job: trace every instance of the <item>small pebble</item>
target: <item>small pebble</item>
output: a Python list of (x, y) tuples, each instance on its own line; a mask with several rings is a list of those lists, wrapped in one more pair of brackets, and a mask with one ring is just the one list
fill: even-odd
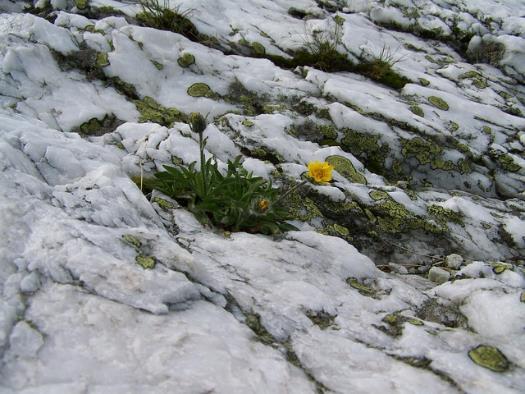
[(437, 267), (433, 267), (429, 270), (428, 275), (428, 279), (433, 282), (440, 284), (444, 283), (448, 281), (450, 277), (450, 273), (447, 271), (441, 268)]
[(456, 270), (460, 268), (464, 261), (462, 256), (457, 254), (451, 254), (446, 257), (445, 261), (447, 266), (448, 267), (452, 269), (456, 269)]

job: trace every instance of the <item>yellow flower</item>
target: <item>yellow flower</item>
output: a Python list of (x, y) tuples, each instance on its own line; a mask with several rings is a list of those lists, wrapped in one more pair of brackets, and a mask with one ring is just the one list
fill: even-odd
[(265, 199), (261, 199), (258, 203), (258, 206), (261, 212), (265, 212), (269, 207), (270, 203), (269, 200)]
[(307, 176), (314, 180), (315, 182), (319, 183), (323, 183), (328, 182), (332, 180), (332, 174), (333, 166), (326, 162), (313, 161), (308, 163), (308, 171)]

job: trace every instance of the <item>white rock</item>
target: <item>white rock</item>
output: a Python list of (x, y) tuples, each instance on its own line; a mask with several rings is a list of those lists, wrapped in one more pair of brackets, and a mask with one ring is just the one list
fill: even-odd
[(25, 321), (21, 321), (15, 325), (9, 339), (10, 347), (10, 351), (13, 355), (30, 358), (35, 356), (44, 343), (44, 340), (41, 334), (33, 328)]
[(459, 269), (463, 263), (464, 261), (462, 256), (457, 254), (451, 254), (446, 257), (446, 263), (447, 267), (454, 269)]
[(25, 293), (30, 293), (36, 291), (40, 287), (40, 283), (39, 276), (37, 272), (31, 272), (31, 273), (23, 278), (20, 283), (20, 290)]
[(432, 281), (433, 282), (440, 284), (447, 282), (450, 277), (450, 273), (447, 271), (441, 268), (437, 267), (433, 267), (429, 270), (428, 275), (428, 279)]

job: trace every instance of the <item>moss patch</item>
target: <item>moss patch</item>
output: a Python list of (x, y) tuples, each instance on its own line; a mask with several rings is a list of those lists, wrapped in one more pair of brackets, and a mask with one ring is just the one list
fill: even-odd
[(353, 288), (359, 291), (360, 294), (367, 296), (372, 297), (376, 296), (376, 291), (372, 288), (363, 284), (356, 278), (351, 277), (346, 279), (346, 283)]
[(100, 68), (106, 67), (106, 66), (110, 65), (109, 59), (108, 58), (108, 54), (105, 52), (98, 52), (96, 58), (96, 66)]
[(131, 234), (123, 234), (121, 238), (123, 242), (131, 246), (136, 249), (140, 249), (140, 248), (142, 245), (142, 243), (139, 238)]
[(428, 98), (428, 102), (435, 107), (439, 109), (444, 111), (448, 111), (449, 110), (449, 106), (447, 102), (439, 97), (435, 96), (429, 96)]
[(160, 208), (167, 211), (171, 210), (175, 208), (175, 205), (171, 202), (167, 200), (157, 196), (152, 199), (152, 202), (157, 204)]
[(504, 354), (498, 349), (494, 347), (485, 345), (480, 345), (475, 348), (469, 351), (468, 354), (472, 361), (478, 365), (496, 372), (504, 372), (509, 369), (510, 364)]
[(183, 55), (178, 58), (177, 62), (181, 67), (186, 68), (195, 63), (195, 56), (190, 53), (184, 53)]
[(510, 155), (506, 154), (501, 154), (496, 159), (501, 168), (502, 168), (507, 171), (512, 172), (518, 172), (521, 168), (521, 166), (516, 163)]
[(416, 158), (420, 164), (429, 164), (434, 157), (442, 153), (442, 148), (438, 146), (427, 141), (420, 137), (416, 137), (409, 140), (402, 140), (402, 155), (406, 157), (408, 156), (412, 156)]
[(147, 256), (141, 255), (140, 254), (136, 256), (135, 260), (138, 265), (145, 269), (152, 269), (155, 267), (156, 263), (155, 258), (151, 256)]
[(439, 222), (443, 224), (447, 222), (453, 222), (459, 224), (463, 224), (463, 215), (459, 212), (457, 212), (439, 205), (432, 204), (427, 206), (427, 212), (432, 216)]
[(422, 108), (420, 106), (416, 105), (411, 105), (409, 108), (411, 112), (418, 116), (423, 117), (424, 117), (424, 112)]
[(112, 114), (107, 115), (101, 120), (97, 118), (93, 118), (86, 122), (80, 125), (75, 131), (84, 136), (98, 136), (114, 131), (116, 127), (123, 123)]
[(86, 9), (88, 6), (88, 0), (75, 0), (74, 3), (76, 7), (80, 10)]
[(363, 184), (367, 185), (367, 180), (361, 173), (356, 170), (354, 166), (350, 160), (342, 156), (337, 155), (333, 155), (326, 158), (326, 162), (333, 166), (336, 171), (343, 176), (352, 182)]
[(187, 116), (175, 108), (173, 107), (165, 107), (160, 104), (151, 97), (147, 96), (140, 100), (136, 100), (135, 103), (136, 107), (140, 114), (139, 122), (153, 122), (170, 128), (175, 122), (179, 121), (183, 122), (187, 120)]

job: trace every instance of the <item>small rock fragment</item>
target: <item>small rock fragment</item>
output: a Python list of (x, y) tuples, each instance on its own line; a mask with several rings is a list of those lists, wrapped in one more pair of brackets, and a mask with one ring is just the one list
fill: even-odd
[(455, 269), (457, 269), (456, 270), (460, 268), (464, 261), (462, 256), (457, 254), (451, 254), (447, 256), (445, 261), (448, 268)]
[(441, 268), (437, 267), (433, 267), (429, 270), (428, 275), (428, 279), (433, 282), (440, 284), (447, 282), (450, 277), (450, 273), (447, 271)]

